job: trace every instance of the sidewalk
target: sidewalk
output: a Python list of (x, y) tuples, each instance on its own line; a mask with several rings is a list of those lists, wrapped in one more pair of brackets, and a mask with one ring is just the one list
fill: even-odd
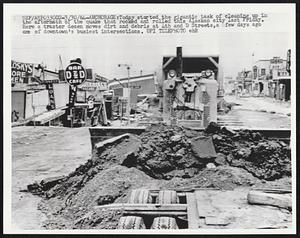
[(236, 108), (244, 110), (262, 111), (263, 112), (276, 113), (280, 114), (289, 115), (291, 114), (291, 104), (292, 103), (288, 102), (275, 101), (275, 99), (267, 97), (244, 97), (238, 98), (235, 96), (229, 95), (225, 95), (224, 98), (227, 102), (233, 102), (241, 105), (235, 106)]

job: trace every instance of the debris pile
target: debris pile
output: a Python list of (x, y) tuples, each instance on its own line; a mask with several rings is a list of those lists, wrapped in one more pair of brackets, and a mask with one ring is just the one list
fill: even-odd
[[(131, 189), (143, 187), (148, 188), (155, 188), (202, 187), (209, 188), (232, 189), (238, 186), (251, 186), (257, 183), (262, 179), (267, 180), (272, 180), (291, 175), (290, 147), (282, 142), (272, 141), (264, 139), (262, 135), (248, 131), (235, 132), (211, 123), (205, 131), (197, 131), (183, 128), (178, 126), (156, 125), (149, 127), (145, 132), (138, 136), (128, 134), (113, 142), (101, 146), (94, 150), (92, 158), (67, 176), (48, 179), (41, 182), (28, 185), (28, 190), (45, 198), (41, 205), (41, 209), (51, 216), (59, 217), (70, 222), (67, 226), (73, 228), (92, 228), (111, 229), (116, 227), (118, 212), (104, 211), (96, 214), (92, 207), (117, 202), (126, 202)], [(57, 224), (51, 220), (44, 226), (47, 228), (60, 228), (62, 223), (57, 217)]]
[(268, 180), (273, 180), (287, 176), (291, 176), (291, 154), (290, 147), (285, 143), (281, 141), (270, 140), (264, 139), (260, 133), (243, 130), (238, 132), (234, 132), (227, 129), (225, 127), (221, 128), (212, 124), (205, 130), (212, 135), (213, 140), (216, 151), (221, 157), (225, 158), (229, 165), (243, 168), (258, 178)]
[(291, 158), (289, 146), (283, 142), (274, 141), (266, 139), (259, 133), (243, 130), (236, 132), (228, 129), (224, 127), (220, 127), (213, 123), (203, 132), (196, 131), (175, 127), (160, 125), (153, 126), (139, 137), (141, 141), (138, 150), (129, 155), (122, 165), (130, 167), (136, 167), (152, 177), (158, 179), (169, 179), (176, 177), (190, 178), (197, 174), (206, 167), (211, 168), (222, 165), (228, 165), (243, 168), (259, 179), (272, 180), (291, 175)]
[[(199, 133), (194, 133), (191, 131), (187, 131), (179, 127), (156, 125), (151, 128), (151, 129), (140, 136), (142, 142), (137, 152), (131, 157), (135, 158), (135, 164), (131, 162), (131, 166), (135, 166), (153, 178), (164, 179), (170, 179), (175, 176), (190, 177), (194, 175), (190, 173), (192, 170), (196, 173), (200, 170), (206, 167), (207, 164), (214, 161), (216, 155), (211, 138), (204, 136)], [(187, 170), (191, 171), (188, 174)]]

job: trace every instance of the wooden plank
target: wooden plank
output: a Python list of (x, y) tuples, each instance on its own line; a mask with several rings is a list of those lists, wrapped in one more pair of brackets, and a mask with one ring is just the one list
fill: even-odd
[(187, 210), (188, 226), (189, 229), (198, 229), (199, 227), (199, 222), (198, 224), (199, 218), (199, 214), (198, 214), (196, 201), (194, 193), (186, 193), (187, 206)]
[[(185, 196), (185, 193), (188, 192), (194, 192), (196, 190), (207, 190), (216, 191), (220, 191), (220, 189), (218, 188), (206, 188), (200, 187), (197, 185), (190, 185), (192, 186), (188, 186), (177, 188), (172, 188), (170, 189), (176, 191), (178, 196)], [(153, 192), (153, 195), (157, 195), (160, 190), (158, 189), (150, 189), (151, 195)]]
[(292, 190), (290, 189), (286, 189), (270, 188), (250, 188), (253, 190), (261, 191), (267, 193), (277, 193), (279, 194), (292, 193)]
[(143, 215), (164, 216), (181, 216), (186, 215), (187, 208), (185, 204), (107, 204), (109, 205), (95, 206), (94, 209), (105, 209), (103, 208), (110, 209), (123, 210), (124, 215)]
[(138, 211), (130, 211), (126, 210), (122, 213), (125, 215), (143, 215), (160, 216), (182, 216), (186, 215), (186, 212), (180, 211), (142, 211), (144, 210)]
[(249, 204), (267, 205), (274, 206), (287, 209), (291, 209), (292, 207), (292, 201), (291, 194), (278, 194), (266, 193), (259, 191), (249, 191), (247, 198)]
[(112, 203), (114, 204), (110, 204), (98, 206), (93, 207), (96, 209), (101, 209), (105, 208), (114, 209), (120, 209), (128, 211), (179, 211), (186, 212), (187, 210), (187, 208), (186, 204), (126, 204), (117, 204)]
[(200, 217), (214, 216), (218, 216), (219, 215), (219, 211), (214, 207), (212, 206), (211, 199), (211, 194), (215, 191), (197, 190), (195, 193), (197, 208), (199, 216)]
[(96, 145), (95, 143), (95, 148), (98, 149), (102, 147), (104, 147), (108, 145), (112, 144), (119, 141), (120, 140), (126, 137), (128, 138), (131, 135), (127, 133), (126, 133), (124, 134), (123, 134), (119, 136), (113, 137), (109, 139), (107, 139), (103, 141), (99, 142)]

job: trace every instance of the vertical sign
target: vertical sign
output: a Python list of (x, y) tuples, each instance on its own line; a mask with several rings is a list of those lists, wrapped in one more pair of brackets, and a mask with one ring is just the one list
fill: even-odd
[(77, 91), (77, 86), (70, 85), (69, 90), (69, 102), (68, 106), (71, 107), (73, 107), (75, 103)]
[(286, 69), (290, 76), (291, 72), (290, 68), (291, 64), (291, 50), (290, 48), (287, 52), (287, 56)]
[(48, 91), (49, 101), (50, 105), (48, 106), (50, 106), (50, 110), (54, 110), (56, 108), (55, 103), (54, 91), (53, 87), (53, 83), (48, 83), (46, 84), (46, 88)]
[(86, 75), (87, 75), (86, 71), (81, 64), (74, 62), (67, 66), (67, 67), (65, 71), (65, 77), (66, 81), (70, 84), (69, 93), (69, 107), (73, 107), (75, 103), (76, 98), (77, 86), (83, 83), (86, 79)]

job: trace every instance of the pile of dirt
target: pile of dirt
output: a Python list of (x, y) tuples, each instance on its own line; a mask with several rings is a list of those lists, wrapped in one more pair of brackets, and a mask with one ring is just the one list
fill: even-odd
[(259, 183), (259, 179), (256, 178), (252, 175), (243, 169), (233, 167), (225, 165), (221, 166), (214, 168), (206, 168), (198, 174), (191, 178), (187, 179), (177, 177), (163, 183), (162, 188), (171, 189), (182, 188), (180, 189), (199, 188), (215, 188), (223, 190), (231, 190), (239, 186), (251, 186), (257, 183)]
[(260, 133), (243, 130), (236, 132), (231, 131), (225, 128), (226, 127), (221, 128), (215, 125), (211, 124), (209, 128), (205, 131), (212, 135), (213, 140), (216, 151), (221, 156), (226, 159), (227, 163), (232, 166), (243, 168), (258, 178), (268, 180), (278, 179), (287, 176), (291, 176), (291, 150), (289, 146), (282, 141), (280, 141), (265, 139)]
[[(115, 202), (125, 202), (128, 200), (128, 196), (131, 190), (139, 187), (152, 188), (157, 188), (157, 181), (151, 178), (141, 171), (134, 168), (129, 168), (119, 165), (115, 165), (108, 168), (106, 168), (96, 174), (92, 178), (79, 188), (74, 181), (78, 182), (82, 181), (79, 177), (70, 175), (67, 180), (56, 185), (45, 193), (45, 198), (39, 208), (47, 214), (49, 218), (54, 217), (58, 218), (58, 222), (55, 224), (54, 219), (50, 219), (44, 224), (45, 228), (60, 229), (62, 223), (67, 224), (67, 227), (72, 228), (77, 228), (92, 227), (99, 228), (99, 227), (111, 229), (117, 224), (118, 219), (114, 219), (114, 223), (110, 219), (119, 213), (116, 210), (113, 214), (110, 210), (94, 211), (94, 206), (109, 204)], [(107, 224), (107, 220), (111, 221), (111, 223)], [(68, 222), (61, 222), (64, 220)]]
[[(152, 127), (147, 131), (139, 136), (142, 142), (138, 150), (132, 156), (131, 163), (123, 164), (125, 165), (134, 166), (143, 171), (151, 177), (159, 179), (170, 179), (175, 176), (183, 176), (190, 177), (194, 175), (185, 173), (185, 169), (194, 169), (195, 173), (205, 168), (208, 163), (213, 162), (216, 157), (211, 138), (206, 137), (199, 133), (186, 130), (180, 127), (174, 127), (162, 125), (157, 125)], [(207, 148), (201, 150), (200, 146)]]
[(92, 158), (67, 176), (44, 180), (39, 183), (35, 183), (28, 186), (28, 190), (45, 198), (40, 205), (40, 209), (44, 211), (49, 218), (45, 225), (47, 229), (78, 228), (91, 228), (112, 229), (116, 227), (121, 212), (105, 210), (98, 211), (94, 209), (95, 206), (108, 204), (116, 202), (127, 202), (129, 192), (135, 188), (165, 188), (192, 187), (232, 189), (238, 186), (250, 186), (259, 182), (259, 179), (272, 180), (291, 175), (290, 147), (282, 142), (266, 140), (260, 134), (247, 131), (234, 132), (225, 128), (221, 128), (212, 123), (205, 131), (197, 131), (175, 126), (169, 126), (160, 124), (150, 127), (139, 136), (131, 135), (125, 136), (118, 140), (94, 150)]
[(123, 165), (130, 167), (135, 167), (143, 171), (151, 177), (159, 179), (170, 179), (175, 177), (191, 178), (207, 167), (213, 167), (223, 165), (228, 165), (245, 169), (254, 176), (261, 179), (272, 180), (291, 175), (291, 156), (290, 147), (282, 141), (278, 141), (266, 139), (259, 133), (243, 130), (237, 132), (229, 130), (224, 127), (220, 127), (212, 122), (204, 132), (185, 129), (181, 127), (158, 125), (153, 126), (147, 131), (140, 135), (140, 141), (139, 149), (128, 156)]

